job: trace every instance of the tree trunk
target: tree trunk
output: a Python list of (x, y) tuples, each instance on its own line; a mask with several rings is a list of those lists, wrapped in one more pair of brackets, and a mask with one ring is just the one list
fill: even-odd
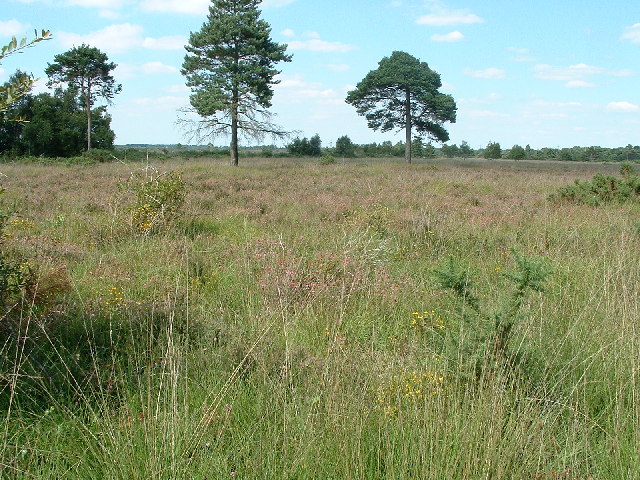
[(90, 93), (90, 89), (89, 87), (85, 100), (85, 108), (87, 116), (87, 151), (91, 150), (91, 112)]
[(233, 96), (233, 102), (231, 114), (231, 143), (230, 147), (231, 159), (231, 166), (238, 166), (239, 162), (238, 147), (238, 95), (234, 91)]
[[(231, 121), (231, 143), (230, 147), (231, 153), (231, 166), (238, 166), (239, 162), (238, 147), (238, 114), (239, 98), (238, 87), (235, 82), (237, 81), (234, 78), (234, 83), (232, 91)], [(239, 57), (236, 53), (235, 63), (236, 65), (236, 71), (239, 70), (238, 63), (239, 65)]]
[(231, 135), (231, 143), (230, 147), (231, 153), (231, 166), (238, 166), (239, 162), (238, 147), (238, 126), (237, 117), (234, 113), (232, 116)]
[(411, 151), (412, 147), (411, 140), (412, 142), (411, 127), (412, 129), (411, 120), (411, 104), (410, 93), (409, 89), (406, 90), (405, 111), (405, 132), (406, 136), (405, 141), (405, 161), (410, 164), (412, 161), (412, 153)]

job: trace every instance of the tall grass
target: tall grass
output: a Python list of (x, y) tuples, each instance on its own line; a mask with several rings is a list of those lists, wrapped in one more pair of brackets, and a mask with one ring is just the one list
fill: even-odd
[[(220, 478), (631, 479), (640, 469), (638, 286), (640, 282), (638, 208), (632, 205), (591, 206), (550, 203), (548, 194), (576, 179), (615, 172), (614, 166), (440, 160), (409, 166), (377, 160), (330, 165), (259, 158), (235, 170), (219, 159), (164, 163), (159, 169), (180, 173), (189, 190), (182, 211), (152, 232), (141, 232), (131, 220), (136, 200), (117, 189), (139, 166), (116, 164), (76, 167), (27, 165), (2, 167), (3, 205), (14, 212), (5, 225), (3, 256), (17, 262), (28, 259), (42, 284), (57, 285), (47, 303), (18, 304), (2, 317), (0, 401), (7, 409), (0, 442), (0, 470), (5, 478)], [(516, 269), (512, 248), (525, 258), (544, 257), (552, 272), (541, 291), (522, 293), (509, 335), (509, 349), (519, 360), (505, 368), (468, 369), (467, 346), (481, 332), (501, 305), (509, 305), (511, 282), (504, 274)], [(451, 257), (474, 277), (472, 293), (478, 300), (480, 316), (461, 313), (461, 303), (433, 274)]]

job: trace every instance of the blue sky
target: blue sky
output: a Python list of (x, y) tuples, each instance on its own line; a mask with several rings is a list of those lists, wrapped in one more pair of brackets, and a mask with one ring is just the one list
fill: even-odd
[[(625, 0), (594, 1), (577, 0), (263, 0), (263, 18), (271, 24), (273, 40), (288, 44), (294, 61), (282, 65), (272, 109), (280, 125), (309, 137), (318, 132), (327, 147), (345, 133), (356, 143), (402, 140), (402, 134), (382, 134), (368, 129), (365, 120), (343, 101), (347, 93), (384, 57), (396, 50), (405, 51), (425, 62), (441, 75), (444, 93), (452, 94), (458, 106), (457, 123), (448, 125), (452, 144), (466, 140), (476, 149), (496, 140), (505, 148), (517, 144), (535, 147), (618, 146), (640, 143), (640, 2)], [(178, 109), (188, 105), (189, 92), (179, 72), (189, 32), (199, 30), (206, 17), (209, 0), (4, 0), (0, 21), (0, 42), (5, 45), (13, 35), (32, 34), (34, 28), (52, 30), (54, 39), (6, 59), (0, 67), (0, 81), (5, 81), (18, 67), (42, 78), (35, 91), (46, 91), (44, 70), (55, 55), (83, 42), (101, 48), (118, 67), (114, 75), (124, 88), (110, 108), (117, 143), (189, 143), (176, 123)], [(217, 139), (213, 144), (224, 145), (227, 139)]]

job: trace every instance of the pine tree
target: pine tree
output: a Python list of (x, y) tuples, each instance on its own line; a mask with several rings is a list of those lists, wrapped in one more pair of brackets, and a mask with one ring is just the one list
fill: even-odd
[(116, 68), (116, 64), (108, 61), (107, 55), (96, 48), (84, 44), (54, 57), (54, 63), (48, 65), (45, 71), (49, 77), (48, 86), (65, 85), (78, 93), (84, 107), (87, 125), (87, 135), (86, 140), (87, 150), (91, 150), (92, 142), (91, 138), (92, 130), (92, 109), (95, 103), (101, 98), (110, 103), (116, 94), (121, 92), (122, 86), (116, 83), (111, 73)]
[(377, 69), (368, 73), (362, 81), (357, 84), (356, 88), (348, 93), (346, 102), (356, 107), (358, 114), (364, 115), (370, 128), (384, 132), (405, 129), (405, 160), (411, 163), (412, 130), (436, 141), (446, 142), (449, 138), (448, 132), (442, 126), (444, 122), (456, 122), (456, 107), (453, 97), (437, 91), (442, 85), (439, 74), (430, 69), (427, 64), (404, 52), (394, 51), (392, 55), (381, 60)]
[(271, 122), (272, 114), (268, 111), (274, 93), (272, 87), (279, 82), (273, 78), (280, 72), (273, 67), (279, 61), (291, 61), (291, 56), (285, 54), (287, 46), (273, 42), (270, 37), (271, 29), (268, 23), (261, 19), (258, 7), (260, 0), (212, 0), (207, 19), (199, 32), (191, 33), (182, 71), (192, 92), (190, 98), (191, 110), (201, 117), (199, 121), (185, 120), (192, 128), (191, 132), (201, 139), (231, 134), (231, 165), (238, 165), (238, 135), (258, 140), (267, 135), (274, 137), (283, 137), (287, 134)]

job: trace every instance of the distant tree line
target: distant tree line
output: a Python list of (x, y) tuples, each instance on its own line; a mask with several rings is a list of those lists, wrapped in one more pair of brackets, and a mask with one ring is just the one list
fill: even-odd
[[(514, 145), (508, 149), (503, 149), (499, 142), (489, 142), (484, 148), (474, 149), (465, 140), (458, 144), (444, 144), (438, 147), (430, 143), (425, 143), (417, 136), (412, 142), (412, 148), (413, 156), (419, 158), (434, 158), (438, 157), (459, 158), (507, 159), (514, 160), (547, 160), (593, 162), (609, 162), (640, 161), (640, 146), (628, 145), (624, 147), (609, 148), (597, 146), (584, 147), (576, 146), (569, 148), (547, 148), (535, 149), (529, 146)], [(324, 154), (329, 154), (341, 158), (360, 158), (405, 157), (406, 147), (405, 142), (397, 142), (385, 141), (378, 143), (356, 144), (345, 134), (336, 140), (334, 147), (321, 148), (322, 142), (318, 134), (310, 139), (304, 138), (297, 138), (287, 146), (288, 156), (299, 157), (318, 157)], [(272, 150), (269, 156), (279, 155), (277, 151)]]

